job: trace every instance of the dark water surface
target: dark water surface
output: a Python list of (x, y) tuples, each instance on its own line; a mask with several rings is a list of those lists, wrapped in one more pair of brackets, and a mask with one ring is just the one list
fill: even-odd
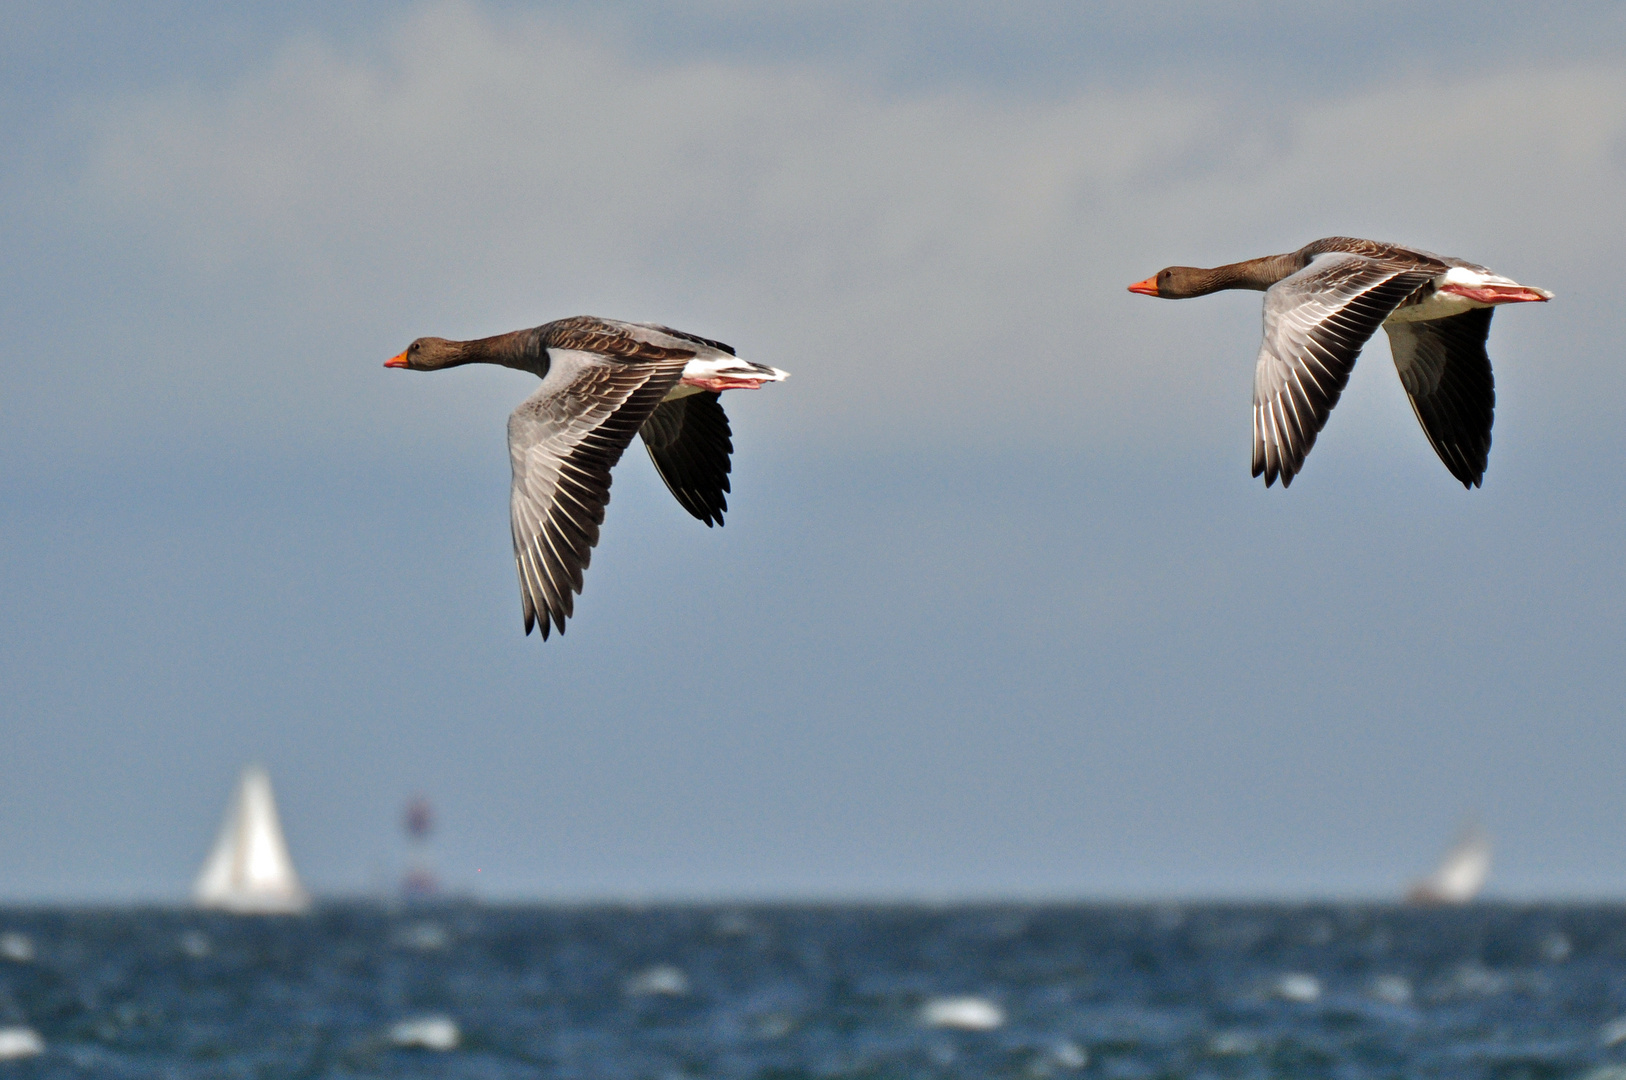
[[(30, 1027), (46, 1044), (42, 1055), (0, 1063), (1, 1076), (207, 1077), (365, 1076), (653, 1078), (982, 1077), (1568, 1077), (1626, 1080), (1626, 985), (1626, 906), (1476, 905), (1462, 910), (1410, 910), (1382, 905), (1156, 905), (435, 907), (392, 911), (359, 905), (326, 907), (305, 918), (239, 918), (174, 910), (0, 909), (0, 1027)], [(455, 1050), (399, 1046), (401, 1020), (449, 1018), (459, 1033)], [(966, 1028), (931, 1026), (958, 1013)]]

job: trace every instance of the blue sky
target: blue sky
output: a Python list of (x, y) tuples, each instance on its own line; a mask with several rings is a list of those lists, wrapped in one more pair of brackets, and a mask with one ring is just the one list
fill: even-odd
[[(1393, 895), (1472, 816), (1497, 840), (1493, 886), (1506, 895), (1622, 895), (1623, 784), (1622, 375), (1611, 285), (1626, 217), (1626, 18), (1614, 4), (1488, 13), (1464, 4), (1423, 27), (1397, 5), (894, 5), (703, 5), (243, 5), (14, 5), (0, 20), (0, 240), (6, 251), (0, 393), (0, 898), (181, 898), (204, 852), (237, 769), (251, 759), (271, 767), (298, 865), (318, 892), (361, 891), (399, 869), (395, 816), (411, 791), (429, 792), (444, 822), (436, 853), (448, 881), (491, 897)], [(794, 372), (788, 384), (727, 396), (738, 454), (728, 526), (706, 531), (675, 506), (636, 447), (624, 462), (577, 617), (562, 640), (523, 639), (507, 533), (505, 421), (528, 377), (481, 368), (418, 376), (379, 366), (416, 335), (480, 336), (579, 312), (670, 322)], [(1465, 493), (1431, 454), (1378, 342), (1290, 492), (1248, 478), (1249, 397), (1260, 301), (1243, 292), (1170, 305), (1123, 292), (1162, 265), (1229, 262), (1340, 233), (1398, 240), (1476, 260), (1559, 294), (1553, 304), (1499, 313), (1490, 339), (1500, 395), (1486, 487)]]

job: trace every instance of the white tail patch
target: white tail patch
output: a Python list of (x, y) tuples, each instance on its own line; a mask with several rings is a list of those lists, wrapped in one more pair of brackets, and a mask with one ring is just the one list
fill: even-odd
[(704, 391), (719, 391), (731, 389), (756, 389), (769, 382), (784, 381), (789, 373), (777, 368), (752, 363), (724, 354), (706, 356), (697, 356), (689, 361), (683, 371), (680, 387), (668, 397), (683, 396), (682, 388), (687, 387), (689, 393)]

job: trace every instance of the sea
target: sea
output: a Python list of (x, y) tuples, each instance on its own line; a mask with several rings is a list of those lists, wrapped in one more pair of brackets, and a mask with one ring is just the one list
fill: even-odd
[(1626, 905), (1484, 904), (1434, 909), (1343, 903), (837, 904), (321, 906), (305, 917), (238, 917), (179, 909), (0, 908), (0, 1077), (350, 1077), (773, 1078), (1117, 1078), (1405, 1077), (1626, 1079)]

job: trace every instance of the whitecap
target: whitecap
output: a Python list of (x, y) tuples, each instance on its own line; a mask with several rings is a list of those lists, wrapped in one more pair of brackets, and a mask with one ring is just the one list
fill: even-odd
[(1413, 987), (1406, 977), (1395, 974), (1382, 974), (1373, 978), (1369, 984), (1368, 993), (1374, 999), (1389, 1005), (1400, 1006), (1410, 1004), (1413, 998)]
[(997, 1004), (984, 998), (972, 996), (934, 998), (924, 1003), (919, 1013), (919, 1021), (924, 1027), (947, 1028), (971, 1031), (984, 1031), (996, 1029), (1005, 1023), (1005, 1013)]
[(442, 1052), (455, 1050), (461, 1043), (461, 1031), (455, 1020), (443, 1015), (429, 1015), (404, 1019), (392, 1025), (389, 1031), (389, 1040), (396, 1046)]
[(683, 970), (671, 965), (656, 965), (636, 974), (625, 983), (625, 992), (632, 995), (681, 996), (689, 993), (689, 981)]
[(1089, 1064), (1089, 1055), (1087, 1050), (1071, 1040), (1063, 1040), (1051, 1046), (1047, 1059), (1062, 1069), (1075, 1070), (1082, 1069)]
[(1277, 981), (1274, 988), (1275, 995), (1286, 1001), (1297, 1003), (1312, 1003), (1320, 998), (1322, 990), (1319, 980), (1313, 975), (1300, 972), (1283, 974)]
[(24, 934), (16, 931), (8, 931), (0, 934), (0, 958), (20, 963), (30, 963), (35, 957), (35, 950), (32, 940)]
[(31, 1028), (24, 1026), (0, 1026), (0, 1060), (14, 1060), (41, 1055), (45, 1049), (44, 1041), (38, 1033)]

